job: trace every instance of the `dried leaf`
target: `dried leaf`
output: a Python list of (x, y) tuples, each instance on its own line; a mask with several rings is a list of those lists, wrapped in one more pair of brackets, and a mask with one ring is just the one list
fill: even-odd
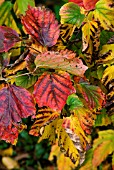
[(113, 21), (114, 13), (114, 4), (113, 0), (107, 0), (109, 1), (105, 0), (101, 0), (97, 2), (96, 7), (93, 13), (94, 15), (95, 20), (99, 21), (101, 25), (102, 28), (103, 26), (104, 30), (110, 30), (114, 31), (114, 19)]
[(34, 91), (33, 94), (39, 107), (47, 106), (55, 110), (62, 110), (62, 109), (66, 103), (67, 98), (70, 94), (75, 93), (75, 89), (72, 85), (72, 83), (70, 79), (70, 75), (68, 73), (60, 71), (61, 72), (49, 74), (50, 73), (43, 73), (41, 77), (40, 76), (34, 87)]
[(114, 142), (114, 130), (106, 130), (104, 131), (100, 131), (99, 133), (99, 137), (96, 139), (95, 140), (93, 146), (94, 151), (93, 160), (92, 159), (93, 166), (97, 167), (98, 166), (102, 163), (101, 162), (105, 160), (107, 156), (113, 152), (114, 152), (114, 146), (113, 148), (114, 144), (113, 146)]
[(86, 70), (87, 70), (87, 66), (86, 66), (82, 63), (81, 59), (75, 57), (76, 54), (74, 52), (67, 50), (61, 50), (60, 52), (50, 51), (44, 52), (46, 53), (38, 54), (35, 60), (35, 63), (36, 67), (41, 68), (48, 68), (60, 70), (66, 71), (72, 74), (77, 75), (83, 77)]
[(70, 3), (66, 3), (66, 4), (62, 6), (59, 13), (61, 17), (61, 24), (67, 23), (70, 24), (77, 25), (75, 26), (80, 27), (84, 19), (85, 15), (83, 14), (81, 14), (79, 6), (71, 2)]
[(10, 86), (2, 88), (2, 90), (0, 90), (0, 122), (0, 126), (6, 126), (11, 125), (14, 121), (14, 123), (19, 124), (17, 123), (22, 121), (20, 120), (29, 116), (33, 116), (35, 113), (35, 108), (34, 101), (31, 95), (26, 89), (19, 87), (18, 87), (14, 85), (10, 85)]
[(44, 6), (34, 7), (34, 8), (29, 6), (25, 16), (22, 16), (21, 20), (23, 25), (24, 25), (26, 32), (32, 36), (36, 41), (40, 42), (43, 46), (47, 46), (50, 47), (56, 44), (57, 40), (59, 36), (59, 31), (60, 33), (58, 22), (55, 18), (54, 14), (50, 10), (45, 8)]
[(16, 31), (8, 27), (2, 26), (0, 26), (0, 52), (4, 52), (5, 51), (6, 52), (15, 45), (16, 42), (20, 41), (19, 35), (18, 35)]

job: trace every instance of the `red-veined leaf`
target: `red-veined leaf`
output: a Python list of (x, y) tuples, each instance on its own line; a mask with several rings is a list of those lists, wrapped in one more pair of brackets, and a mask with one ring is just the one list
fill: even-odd
[(39, 107), (47, 106), (55, 110), (62, 110), (62, 109), (66, 103), (67, 97), (71, 94), (77, 91), (75, 89), (72, 85), (72, 83), (70, 79), (70, 75), (68, 73), (60, 71), (61, 72), (56, 73), (52, 73), (50, 74), (46, 72), (41, 75), (43, 76), (40, 76), (34, 87), (34, 91), (33, 93), (37, 103)]
[(43, 108), (45, 109), (40, 109), (38, 110), (38, 114), (36, 115), (36, 119), (33, 125), (32, 126), (30, 131), (29, 134), (36, 136), (42, 135), (40, 130), (41, 130), (42, 127), (45, 126), (54, 120), (59, 116), (59, 113), (49, 108)]
[(5, 51), (6, 52), (15, 45), (15, 43), (20, 41), (20, 40), (19, 36), (16, 31), (8, 27), (2, 26), (0, 26), (0, 52), (4, 52)]
[(85, 66), (81, 60), (77, 57), (74, 57), (77, 55), (73, 52), (68, 50), (61, 50), (60, 52), (50, 51), (45, 52), (41, 54), (38, 54), (35, 60), (35, 63), (36, 67), (41, 68), (48, 68), (60, 70), (66, 71), (72, 74), (77, 75), (81, 77), (83, 77), (86, 70), (87, 70), (87, 66)]
[(98, 0), (69, 0), (69, 2), (73, 2), (80, 6), (81, 7), (83, 7), (87, 10), (91, 10), (95, 8), (95, 4), (96, 4)]
[(20, 120), (29, 116), (33, 116), (35, 113), (35, 108), (34, 101), (31, 94), (25, 89), (21, 87), (18, 87), (14, 85), (10, 85), (10, 86), (2, 88), (2, 90), (0, 92), (0, 126), (2, 126), (2, 125), (7, 127), (7, 126), (12, 124), (14, 122), (15, 124), (19, 124), (17, 123), (22, 121)]
[(31, 35), (34, 39), (42, 44), (42, 45), (50, 47), (56, 44), (60, 32), (58, 22), (55, 18), (54, 14), (48, 9), (47, 9), (43, 6), (35, 7), (31, 7), (29, 6), (25, 16), (22, 16), (21, 20), (23, 25), (24, 25), (26, 32)]

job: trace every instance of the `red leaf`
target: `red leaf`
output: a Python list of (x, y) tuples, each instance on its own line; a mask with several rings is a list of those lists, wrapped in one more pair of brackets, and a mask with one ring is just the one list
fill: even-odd
[(66, 102), (68, 96), (76, 91), (72, 85), (72, 83), (70, 79), (70, 75), (68, 73), (64, 72), (61, 71), (61, 72), (54, 74), (56, 73), (49, 74), (45, 72), (38, 80), (36, 83), (34, 87), (34, 93), (33, 93), (37, 103), (38, 103), (39, 107), (48, 106), (53, 109), (58, 110), (62, 110)]
[(69, 2), (73, 2), (77, 4), (78, 6), (83, 7), (87, 10), (91, 10), (95, 8), (95, 4), (96, 4), (98, 0), (69, 0)]
[(22, 125), (15, 126), (9, 125), (7, 127), (2, 125), (0, 127), (0, 139), (7, 141), (5, 142), (10, 142), (12, 144), (16, 144), (18, 136), (20, 131), (24, 129), (25, 127)]
[(3, 125), (7, 127), (7, 126), (12, 124), (13, 123), (18, 124), (16, 123), (21, 122), (21, 118), (25, 118), (31, 115), (34, 115), (35, 113), (35, 107), (33, 99), (31, 95), (26, 89), (12, 85), (11, 86), (5, 87), (0, 91), (0, 126), (4, 126)]
[(0, 26), (0, 52), (4, 52), (5, 51), (6, 52), (15, 45), (15, 43), (20, 41), (20, 40), (19, 36), (16, 31), (8, 27), (2, 26)]
[(29, 6), (25, 16), (22, 16), (22, 17), (21, 21), (25, 28), (27, 33), (31, 35), (34, 39), (42, 44), (42, 45), (50, 47), (56, 44), (60, 32), (58, 22), (55, 18), (54, 14), (48, 9), (42, 6), (42, 7), (40, 6), (36, 8), (37, 7), (31, 7)]

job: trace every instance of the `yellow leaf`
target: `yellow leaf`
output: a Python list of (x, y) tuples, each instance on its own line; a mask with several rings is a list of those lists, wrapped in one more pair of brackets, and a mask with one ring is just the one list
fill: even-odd
[(63, 169), (67, 170), (71, 170), (75, 168), (75, 166), (70, 159), (71, 158), (65, 157), (63, 153), (62, 154), (58, 145), (58, 143), (56, 140), (56, 144), (52, 146), (49, 158), (50, 161), (52, 161), (54, 156), (58, 157), (57, 158), (57, 166), (58, 170), (63, 170)]
[(99, 46), (100, 44), (99, 40), (100, 34), (100, 29), (98, 23), (95, 21), (90, 21), (88, 20), (84, 25), (82, 28), (82, 37), (83, 45), (82, 50), (86, 55), (86, 59), (87, 63), (90, 63), (91, 65), (92, 57), (93, 52), (96, 53), (94, 52), (98, 51)]
[(18, 162), (13, 159), (9, 157), (2, 157), (2, 162), (6, 167), (8, 170), (14, 169), (15, 167), (15, 169), (18, 168), (19, 168), (19, 166)]
[(114, 31), (114, 1), (112, 0), (99, 0), (96, 5), (96, 7), (93, 13), (94, 15), (95, 20), (99, 21), (101, 25), (101, 27), (102, 27), (106, 30), (110, 30)]
[(98, 65), (99, 64), (107, 65), (114, 64), (114, 44), (105, 44), (107, 45), (103, 45), (102, 48), (102, 49), (99, 54), (99, 59), (97, 61)]
[(65, 156), (69, 157), (71, 160), (75, 165), (75, 166), (79, 166), (78, 165), (80, 161), (80, 157), (78, 151), (75, 146), (73, 142), (70, 138), (68, 134), (67, 134), (65, 130), (62, 126), (63, 122), (63, 119), (59, 119), (59, 121), (57, 123), (57, 129), (58, 141), (61, 151), (63, 151), (65, 155)]
[(114, 79), (114, 65), (107, 67), (104, 72), (102, 79), (102, 83), (103, 82), (105, 86), (111, 81)]
[(3, 156), (12, 156), (13, 152), (13, 148), (11, 147), (8, 148), (3, 150), (0, 150), (0, 155)]

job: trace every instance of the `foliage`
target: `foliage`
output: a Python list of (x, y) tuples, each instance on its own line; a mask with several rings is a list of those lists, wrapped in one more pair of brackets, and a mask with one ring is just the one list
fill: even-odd
[[(54, 12), (42, 4), (35, 7), (35, 0), (20, 1), (16, 0), (15, 2), (5, 1), (0, 5), (0, 66), (0, 139), (5, 141), (14, 145), (18, 144), (18, 135), (23, 134), (24, 129), (28, 129), (30, 135), (38, 137), (38, 142), (48, 139), (51, 145), (53, 145), (50, 155), (50, 160), (52, 160), (52, 156), (56, 156), (58, 169), (63, 169), (64, 164), (59, 158), (66, 162), (65, 166), (69, 166), (69, 170), (73, 168), (77, 168), (81, 170), (86, 169), (91, 169), (95, 170), (100, 167), (102, 169), (107, 167), (114, 168), (114, 157), (113, 140), (114, 134), (113, 130), (114, 118), (114, 81), (114, 48), (114, 36), (113, 38), (114, 24), (113, 18), (114, 12), (114, 4), (113, 0), (96, 0), (92, 1), (88, 0), (71, 0), (67, 3), (63, 2), (60, 9), (59, 5), (60, 23), (56, 18)], [(7, 161), (12, 162), (11, 164), (16, 165), (12, 168), (19, 168), (18, 163), (8, 157), (3, 157), (2, 161), (5, 166)], [(26, 123), (31, 116), (32, 122)], [(107, 35), (106, 40), (103, 34)], [(19, 24), (15, 19), (19, 20)], [(105, 129), (101, 130), (105, 125)]]

